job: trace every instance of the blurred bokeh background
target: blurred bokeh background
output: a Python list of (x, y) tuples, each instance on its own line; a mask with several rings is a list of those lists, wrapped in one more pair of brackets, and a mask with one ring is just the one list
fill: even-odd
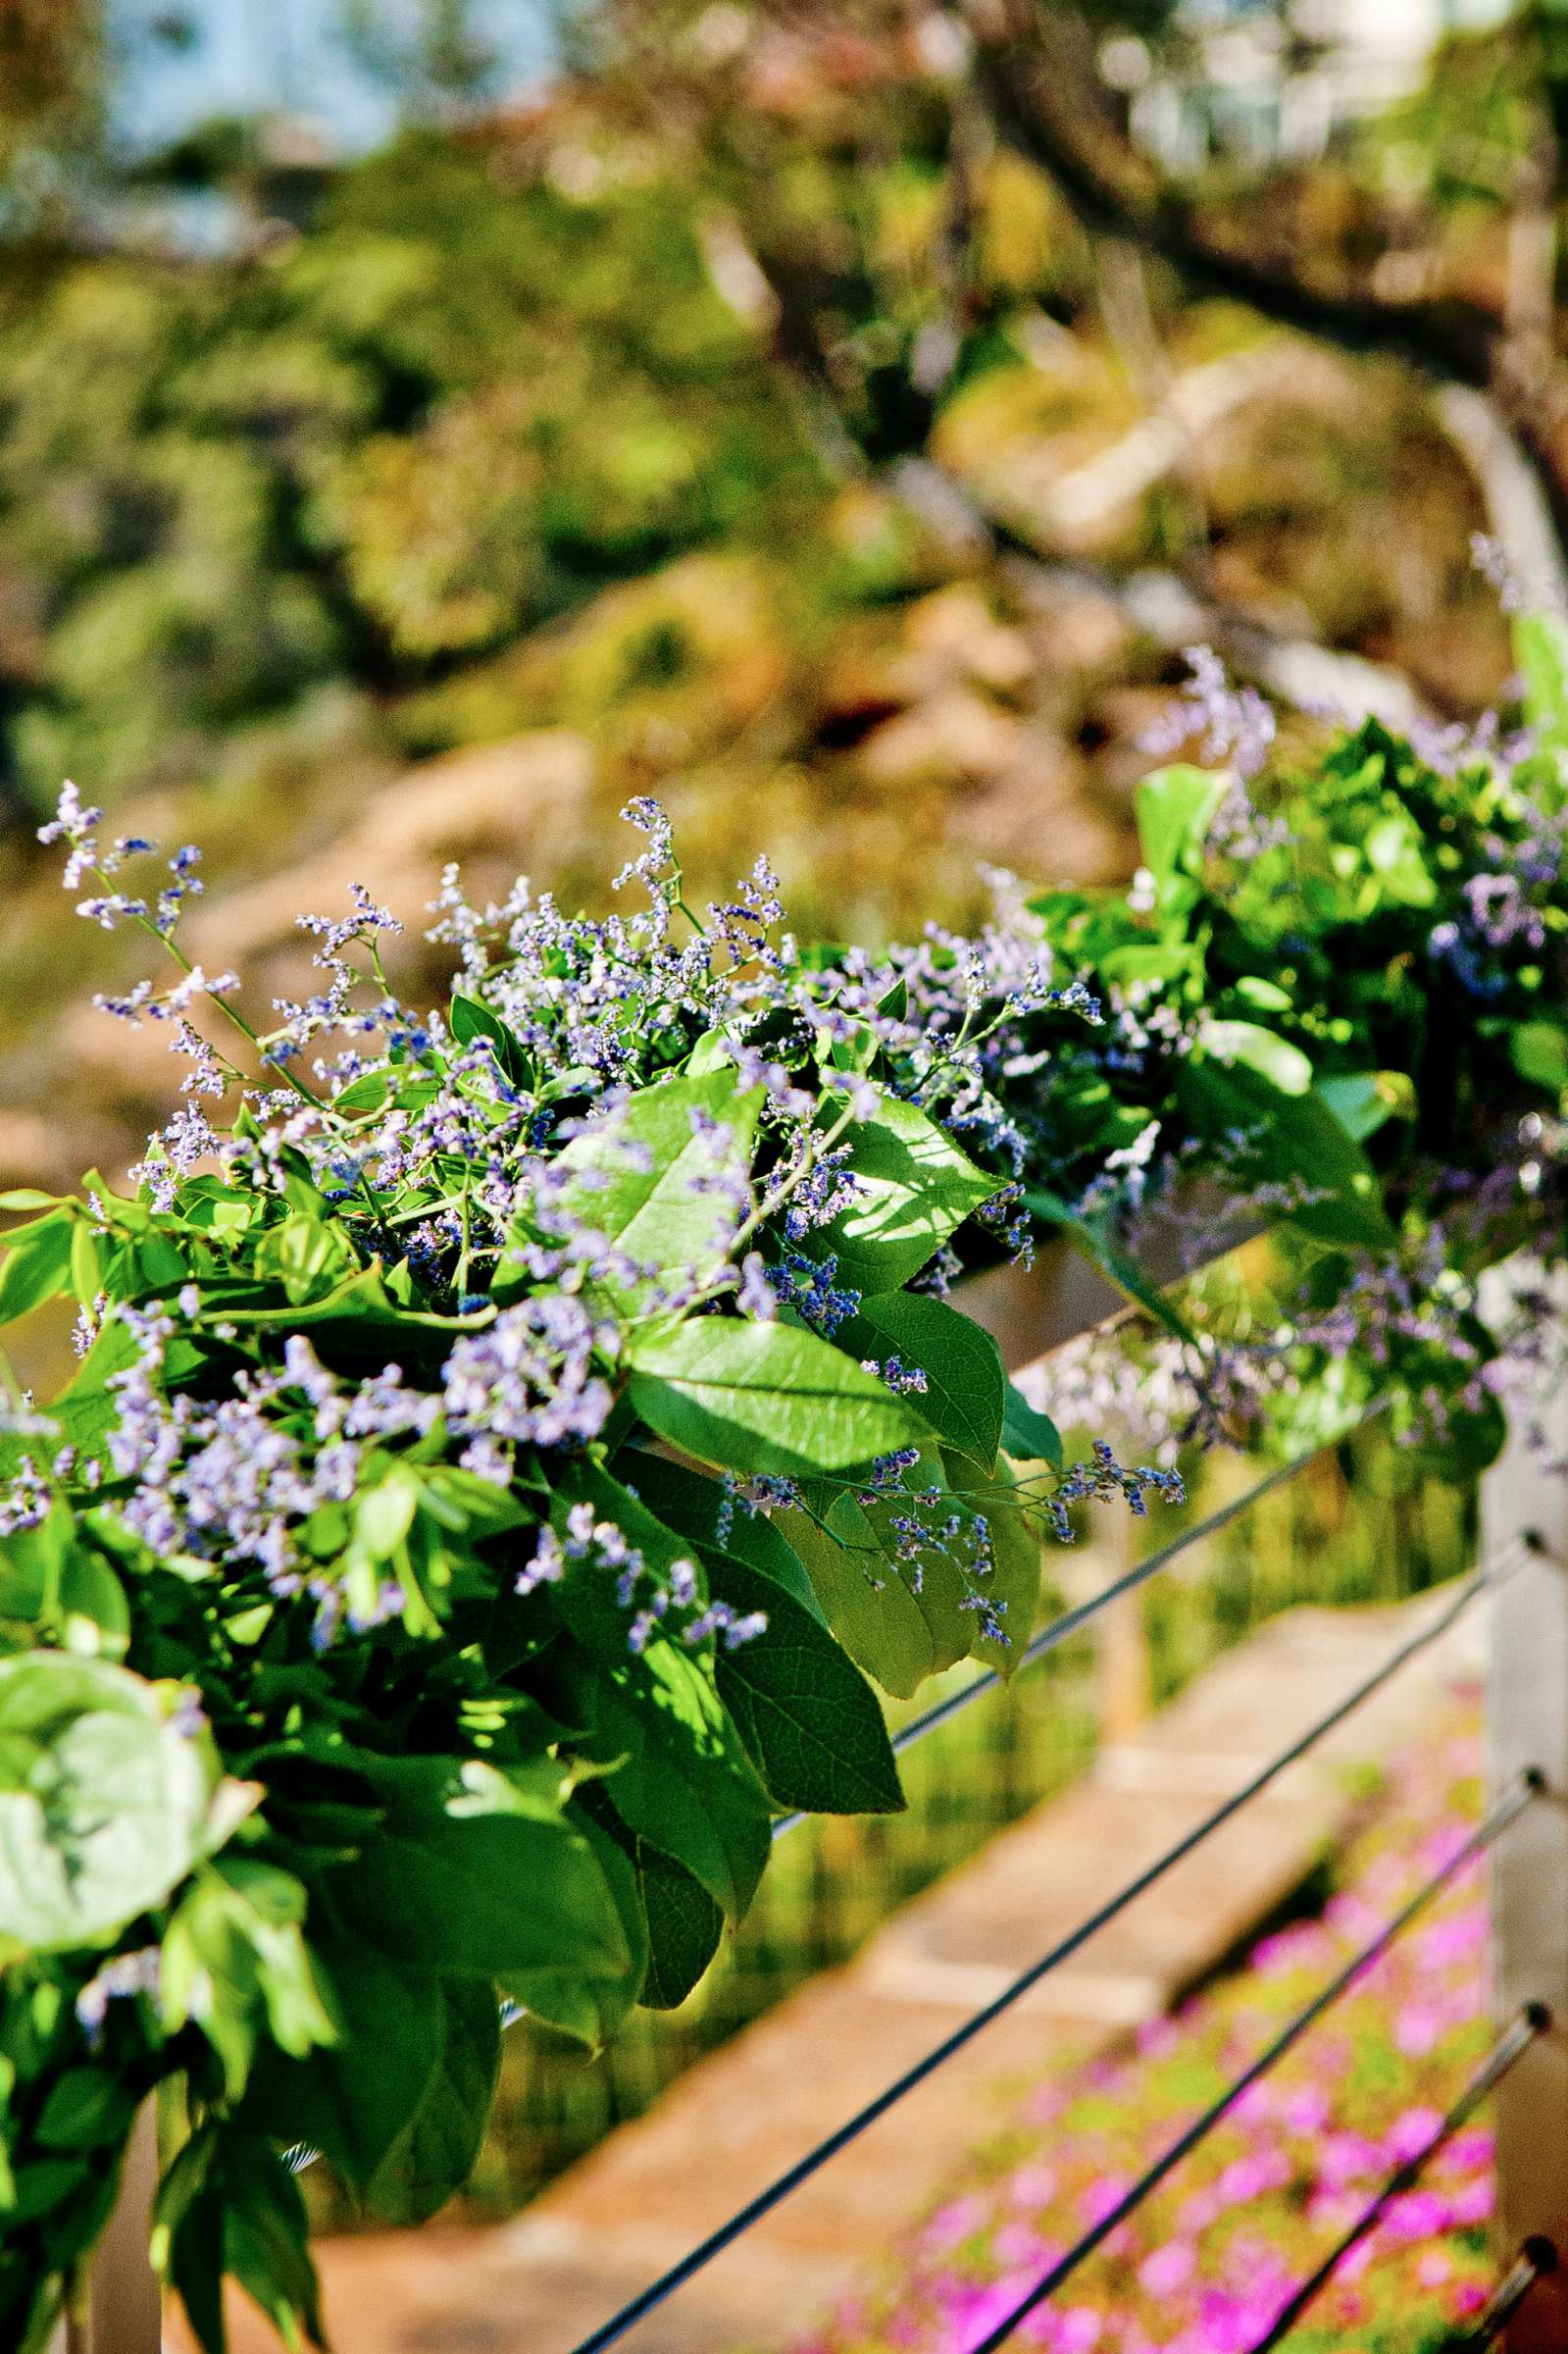
[(211, 896), (192, 938), (209, 964), (243, 963), (261, 1000), (298, 978), (293, 914), (362, 877), (411, 919), (404, 973), (418, 964), (420, 912), (449, 855), (496, 889), (523, 867), (571, 900), (599, 897), (622, 853), (615, 812), (633, 791), (666, 799), (699, 894), (768, 850), (801, 927), (866, 939), (977, 910), (983, 861), (1039, 878), (1106, 879), (1131, 866), (1130, 789), (1194, 640), (1306, 713), (1326, 704), (1469, 720), (1507, 685), (1507, 635), (1470, 539), (1568, 505), (1568, 427), (1556, 317), (1557, 115), (1568, 102), (1568, 26), (1544, 0), (1297, 0), (1289, 8), (1196, 0), (0, 0), (0, 1182), (124, 1164), (168, 1094), (162, 1037), (130, 1038), (82, 1007), (136, 952), (76, 921), (31, 835), (68, 775), (127, 829), (205, 844)]

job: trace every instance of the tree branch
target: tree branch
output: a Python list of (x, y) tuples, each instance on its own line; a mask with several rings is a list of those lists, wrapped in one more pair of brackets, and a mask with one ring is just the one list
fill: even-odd
[[(1085, 136), (1086, 95), (1098, 89), (1074, 53), (1070, 29), (1034, 0), (965, 0), (975, 43), (975, 73), (1000, 136), (1049, 176), (1087, 230), (1131, 241), (1173, 267), (1190, 286), (1234, 300), (1276, 322), (1353, 353), (1399, 358), (1434, 382), (1499, 393), (1506, 385), (1504, 323), (1465, 305), (1392, 302), (1361, 288), (1321, 286), (1291, 268), (1218, 244), (1191, 200), (1165, 182), (1112, 129), (1101, 108), (1089, 106)], [(1568, 547), (1568, 477), (1545, 425), (1545, 397), (1508, 419), (1549, 504), (1558, 540)]]

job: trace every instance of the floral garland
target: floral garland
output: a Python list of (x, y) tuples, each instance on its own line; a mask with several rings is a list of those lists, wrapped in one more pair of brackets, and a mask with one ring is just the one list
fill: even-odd
[[(1398, 742), (1372, 725), (1333, 742), (1310, 772), (1166, 767), (1139, 789), (1143, 863), (1131, 892), (1026, 894), (1005, 877), (988, 926), (886, 951), (805, 949), (787, 934), (765, 862), (721, 906), (692, 911), (663, 814), (636, 802), (643, 911), (594, 923), (527, 892), (480, 912), (447, 876), (433, 933), (458, 967), (446, 1008), (414, 1012), (388, 987), (380, 947), (394, 920), (361, 893), (344, 921), (309, 919), (322, 986), (264, 1030), (177, 944), (199, 860), (185, 848), (140, 890), (152, 844), (111, 841), (69, 787), (51, 827), (84, 917), (151, 934), (177, 976), (100, 1002), (125, 1022), (164, 1022), (188, 1064), (180, 1106), (122, 1194), (93, 1174), (76, 1197), (12, 1193), (0, 1319), (74, 1296), (80, 1364), (47, 1410), (14, 1395), (0, 1458), (0, 2334), (40, 2347), (105, 2220), (130, 2124), (151, 2093), (177, 2119), (156, 2207), (156, 2255), (214, 2354), (228, 2272), (293, 2340), (322, 2333), (290, 2144), (313, 2143), (370, 2205), (432, 2213), (467, 2175), (493, 2093), (503, 1999), (595, 2045), (638, 2003), (681, 2002), (754, 1891), (780, 1812), (894, 1810), (902, 1798), (872, 1678), (896, 1695), (970, 1654), (1009, 1668), (1040, 1606), (1040, 1540), (1069, 1538), (1077, 1500), (1178, 1498), (1180, 1443), (1291, 1430), (1384, 1392), (1424, 1458), (1463, 1476), (1500, 1444), (1509, 1365), (1543, 1347), (1541, 1305), (1525, 1293), (1502, 1335), (1476, 1313), (1478, 1270), (1521, 1239), (1543, 1251), (1560, 1225), (1560, 1114), (1568, 1069), (1560, 636), (1521, 624), (1535, 728), (1528, 742)], [(1149, 1315), (1149, 1461), (1125, 1465), (1103, 1439), (1069, 1464), (1053, 1421), (1007, 1381), (995, 1344), (948, 1296), (954, 1279), (1052, 1233), (1087, 1249)], [(1143, 1244), (1177, 1203), (1193, 1263), (1263, 1221), (1289, 1240), (1271, 1316), (1171, 1305), (1142, 1272)], [(1208, 756), (1263, 749), (1261, 712), (1199, 674)], [(1101, 1403), (1091, 1354), (1062, 1393), (1078, 1422)]]

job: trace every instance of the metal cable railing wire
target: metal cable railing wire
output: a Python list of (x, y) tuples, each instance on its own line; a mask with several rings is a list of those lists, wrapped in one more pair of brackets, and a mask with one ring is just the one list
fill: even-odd
[(1447, 1631), (1479, 1593), (1501, 1582), (1534, 1549), (1532, 1540), (1521, 1536), (1464, 1581), (1446, 1605), (1318, 1719), (949, 2035), (831, 2134), (824, 2138), (666, 2272), (640, 2291), (574, 2349), (574, 2354), (603, 2354), (934, 2073), (1196, 1849), (1359, 1708), (1422, 1651)]
[(1553, 2242), (1543, 2235), (1533, 2235), (1523, 2243), (1514, 2262), (1474, 2323), (1466, 2330), (1445, 2340), (1441, 2354), (1478, 2354), (1494, 2343), (1540, 2281), (1559, 2270), (1559, 2255)]
[(1265, 2333), (1250, 2350), (1250, 2354), (1268, 2354), (1282, 2343), (1332, 2278), (1341, 2262), (1377, 2226), (1393, 2200), (1416, 2185), (1429, 2165), (1551, 2021), (1545, 2005), (1529, 2005), (1503, 2032), (1421, 2150), (1392, 2170), (1377, 2192), (1310, 2275), (1299, 2283)]
[[(1366, 1413), (1316, 1448), (1290, 1458), (1164, 1546), (1157, 1548), (1101, 1590), (1053, 1618), (1030, 1640), (1010, 1673), (1009, 1680), (1092, 1623), (1102, 1612), (1151, 1579), (1192, 1546), (1221, 1531), (1267, 1495), (1363, 1430), (1387, 1410), (1387, 1400), (1376, 1403)], [(927, 1708), (892, 1734), (892, 1749), (900, 1755), (1004, 1680), (996, 1669), (988, 1669)], [(772, 1835), (776, 1841), (808, 1818), (798, 1811), (775, 1821)]]
[(998, 2324), (970, 2349), (970, 2354), (998, 2354), (1024, 2320), (1062, 2285), (1211, 2132), (1244, 2095), (1356, 1981), (1466, 1865), (1479, 1857), (1523, 1811), (1544, 1786), (1540, 1771), (1530, 1768), (1518, 1775), (1474, 1830), (1409, 1899), (1232, 2082), (1174, 2140), (1095, 2225), (1036, 2281)]
[[(1386, 1409), (1387, 1401), (1379, 1401), (1361, 1417), (1316, 1448), (1280, 1465), (1168, 1544), (1150, 1554), (1103, 1589), (1050, 1621), (1030, 1641), (1012, 1672), (1014, 1676), (1092, 1622), (1100, 1612), (1166, 1567), (1187, 1549), (1223, 1529), (1266, 1495), (1365, 1428)], [(918, 1714), (892, 1736), (892, 1748), (899, 1755), (1003, 1680), (996, 1670), (987, 1670)], [(285, 2151), (285, 2162), (296, 2175), (315, 2163), (318, 2153), (301, 2143)], [(526, 2016), (526, 2005), (509, 1998), (499, 2006), (503, 2032)], [(775, 1842), (809, 1818), (802, 1811), (780, 1817), (772, 1827)]]

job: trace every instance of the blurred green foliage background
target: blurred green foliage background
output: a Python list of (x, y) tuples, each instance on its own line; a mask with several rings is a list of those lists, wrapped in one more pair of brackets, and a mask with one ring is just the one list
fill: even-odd
[[(1385, 106), (1345, 96), (1365, 64), (1281, 8), (1240, 11), (1245, 72), (1184, 8), (786, 0), (584, 0), (548, 28), (549, 76), (509, 91), (481, 38), (497, 9), (320, 4), (388, 95), (392, 135), (366, 147), (310, 113), (310, 91), (137, 145), (117, 116), (117, 91), (203, 38), (200, 16), (64, 0), (0, 0), (0, 1165), (124, 1158), (163, 1094), (163, 1065), (96, 1044), (63, 1009), (116, 952), (72, 924), (29, 838), (66, 774), (139, 830), (203, 839), (235, 931), (263, 994), (290, 980), (288, 892), (337, 888), (346, 857), (414, 915), (447, 853), (498, 886), (522, 865), (572, 899), (602, 895), (622, 800), (650, 790), (671, 802), (696, 889), (711, 892), (766, 847), (803, 928), (872, 937), (981, 906), (980, 861), (1087, 880), (1124, 870), (1140, 734), (1165, 705), (1194, 637), (1276, 688), (1301, 647), (1363, 660), (1399, 706), (1471, 717), (1507, 680), (1506, 637), (1468, 543), (1489, 521), (1487, 486), (1442, 403), (1492, 330), (1524, 370), (1532, 289), (1555, 289), (1551, 10), (1516, 12), (1397, 60)], [(1555, 312), (1527, 452), (1555, 496)], [(1067, 153), (1041, 84), (1078, 126)], [(1328, 110), (1302, 145), (1301, 91)], [(1547, 263), (1518, 261), (1544, 217)]]

